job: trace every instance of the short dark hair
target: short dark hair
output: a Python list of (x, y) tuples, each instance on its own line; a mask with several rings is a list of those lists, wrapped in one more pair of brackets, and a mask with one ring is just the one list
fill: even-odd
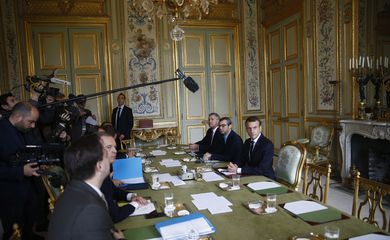
[(259, 122), (259, 126), (261, 126), (261, 122), (258, 117), (254, 116), (251, 116), (247, 118), (245, 122), (245, 126), (248, 122), (257, 122), (255, 121)]
[(126, 98), (125, 94), (121, 92), (121, 93), (118, 94), (118, 97), (122, 95), (124, 98), (125, 100)]
[(7, 99), (9, 98), (7, 97), (12, 97), (13, 95), (13, 94), (9, 92), (1, 95), (0, 96), (0, 108), (2, 104), (3, 105), (8, 105)]
[(220, 119), (220, 115), (217, 113), (213, 112), (208, 115), (209, 117), (214, 116), (218, 118), (219, 121)]
[(104, 130), (104, 132), (113, 137), (114, 139), (115, 137), (115, 136), (117, 133), (115, 129), (112, 125), (106, 125), (99, 127)]
[(225, 120), (227, 123), (227, 125), (231, 125), (232, 123), (231, 119), (228, 117), (222, 117), (224, 118), (220, 118), (220, 122)]
[(19, 114), (24, 117), (30, 116), (32, 109), (35, 108), (31, 103), (27, 102), (20, 102), (16, 104), (13, 109), (11, 115)]
[(71, 178), (84, 181), (94, 176), (95, 172), (96, 163), (103, 160), (103, 156), (104, 150), (103, 146), (101, 142), (101, 135), (95, 134), (92, 134), (83, 136), (70, 145), (64, 152), (64, 163), (65, 167), (69, 174)]

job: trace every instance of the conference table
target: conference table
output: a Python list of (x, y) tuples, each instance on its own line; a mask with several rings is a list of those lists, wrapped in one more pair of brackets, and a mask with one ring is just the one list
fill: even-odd
[[(139, 190), (134, 190), (138, 195), (151, 198), (155, 204), (157, 212), (164, 213), (164, 192), (173, 192), (175, 204), (184, 204), (191, 213), (198, 212), (204, 215), (215, 226), (216, 232), (210, 235), (211, 239), (293, 239), (297, 236), (302, 236), (310, 234), (323, 234), (325, 226), (337, 226), (340, 230), (340, 239), (345, 239), (370, 233), (377, 233), (381, 231), (374, 226), (366, 223), (349, 215), (348, 213), (342, 213), (330, 206), (327, 208), (340, 214), (340, 219), (324, 223), (316, 224), (302, 219), (293, 215), (283, 208), (283, 204), (290, 202), (301, 200), (307, 200), (310, 198), (297, 191), (290, 190), (286, 193), (277, 195), (277, 212), (270, 214), (256, 214), (249, 210), (247, 206), (247, 202), (258, 200), (265, 201), (266, 197), (255, 192), (248, 188), (245, 184), (256, 182), (270, 180), (263, 176), (241, 176), (240, 185), (240, 189), (233, 191), (225, 191), (219, 187), (219, 183), (224, 182), (230, 182), (232, 179), (224, 176), (224, 180), (220, 181), (210, 182), (195, 180), (191, 180), (185, 181), (186, 185), (173, 186), (169, 189), (163, 190), (152, 190), (151, 188)], [(121, 222), (116, 224), (116, 228), (124, 230), (127, 239), (143, 239), (159, 236), (153, 225), (171, 218), (161, 214), (153, 218), (146, 218), (144, 215), (140, 216), (131, 216)], [(184, 159), (188, 160), (192, 158), (188, 153), (184, 154), (177, 154), (189, 151), (185, 146), (181, 145), (173, 146), (150, 146), (142, 149), (142, 153), (147, 155), (157, 147), (161, 150), (166, 151), (167, 155), (148, 158), (150, 166), (157, 167), (160, 173), (169, 173), (176, 176), (181, 167), (164, 167), (159, 162), (164, 159), (173, 159), (180, 160), (182, 165), (187, 165), (189, 169), (205, 166), (205, 163), (187, 162), (181, 161)], [(219, 196), (223, 196), (233, 204), (230, 212), (212, 215), (208, 210), (199, 210), (192, 202), (191, 194), (205, 193), (212, 192)], [(144, 173), (145, 181), (151, 182), (151, 173)], [(221, 163), (221, 166), (226, 166), (226, 163)], [(216, 168), (216, 163), (212, 166)]]

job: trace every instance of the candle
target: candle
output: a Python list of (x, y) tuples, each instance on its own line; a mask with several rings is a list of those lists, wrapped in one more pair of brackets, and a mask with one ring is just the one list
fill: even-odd
[(355, 62), (355, 69), (358, 69), (358, 59), (356, 57)]
[(380, 56), (380, 58), (379, 62), (380, 66), (383, 66), (382, 61), (382, 56)]
[(365, 57), (362, 57), (362, 68), (364, 68), (365, 64)]
[(369, 69), (370, 65), (370, 59), (368, 55), (367, 57), (367, 66)]
[(352, 68), (351, 57), (349, 60), (349, 70), (353, 69)]
[(363, 57), (359, 56), (359, 60), (358, 65), (361, 66), (362, 64), (362, 58)]
[(376, 62), (376, 68), (378, 71), (379, 67), (379, 59), (377, 57)]

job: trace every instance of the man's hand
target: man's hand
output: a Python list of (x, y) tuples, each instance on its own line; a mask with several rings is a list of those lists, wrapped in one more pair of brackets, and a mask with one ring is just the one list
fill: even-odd
[(210, 160), (212, 155), (213, 154), (211, 154), (207, 152), (203, 155), (203, 160)]
[(125, 136), (122, 134), (120, 134), (119, 139), (121, 140), (125, 139)]
[(139, 203), (141, 205), (146, 205), (148, 203), (147, 200), (140, 196), (136, 196), (132, 197), (131, 201), (133, 201)]
[(111, 229), (111, 233), (113, 234), (114, 239), (119, 240), (125, 240), (125, 237), (122, 231), (117, 229)]
[(39, 166), (38, 168), (37, 163), (27, 163), (29, 164), (25, 164), (23, 168), (24, 175), (29, 177), (32, 176), (39, 176), (41, 175), (36, 172), (39, 170)]
[(228, 169), (230, 173), (231, 172), (237, 173), (238, 166), (235, 164), (230, 162), (228, 165)]
[(112, 179), (113, 184), (118, 187), (119, 186), (124, 184), (125, 183), (120, 180), (116, 180)]
[(199, 149), (199, 145), (198, 144), (194, 144), (193, 143), (189, 144), (189, 146), (190, 150), (194, 151), (198, 151)]

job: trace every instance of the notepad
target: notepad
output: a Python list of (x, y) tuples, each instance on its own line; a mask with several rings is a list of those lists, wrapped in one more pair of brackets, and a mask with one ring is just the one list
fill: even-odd
[(285, 204), (284, 207), (287, 210), (292, 213), (296, 215), (300, 215), (300, 214), (312, 212), (327, 209), (327, 207), (318, 203), (313, 201), (301, 200), (300, 201), (290, 202)]
[(247, 186), (253, 190), (255, 191), (259, 190), (275, 188), (280, 187), (280, 185), (274, 182), (271, 182), (266, 181), (262, 182), (259, 182), (249, 183)]
[(133, 157), (134, 158), (117, 159), (113, 164), (113, 179), (122, 181), (124, 183), (130, 184), (143, 183), (145, 182), (143, 177), (142, 168), (142, 160), (141, 158)]

